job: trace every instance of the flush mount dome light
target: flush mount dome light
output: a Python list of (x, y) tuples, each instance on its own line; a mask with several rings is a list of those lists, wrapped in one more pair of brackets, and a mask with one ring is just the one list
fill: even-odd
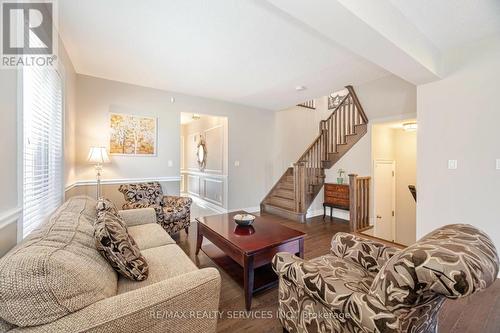
[(415, 122), (407, 122), (409, 123), (404, 123), (403, 125), (403, 129), (406, 131), (416, 131), (418, 127), (417, 123)]
[(295, 89), (297, 91), (303, 91), (307, 89), (307, 87), (300, 85), (298, 86), (296, 86)]

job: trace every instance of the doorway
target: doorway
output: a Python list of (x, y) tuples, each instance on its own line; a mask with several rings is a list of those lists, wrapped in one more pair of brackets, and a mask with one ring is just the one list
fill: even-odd
[(412, 245), (416, 240), (416, 201), (410, 190), (416, 183), (416, 174), (417, 126), (415, 118), (389, 122), (375, 123), (371, 126), (372, 152), (372, 178), (371, 189), (370, 220), (371, 228), (362, 232), (365, 234), (404, 245)]
[(374, 212), (375, 216), (374, 231), (375, 236), (394, 242), (395, 238), (395, 173), (396, 173), (394, 160), (375, 160), (374, 165)]
[(193, 198), (192, 217), (204, 216), (226, 212), (228, 203), (228, 118), (203, 114), (181, 113), (180, 147), (181, 157), (181, 194)]

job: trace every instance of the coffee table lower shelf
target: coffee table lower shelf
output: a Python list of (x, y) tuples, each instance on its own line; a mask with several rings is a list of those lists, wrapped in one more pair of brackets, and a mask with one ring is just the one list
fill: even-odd
[[(202, 245), (201, 250), (222, 269), (235, 281), (243, 287), (244, 287), (244, 268), (241, 266), (229, 256), (213, 244), (205, 244), (207, 245)], [(278, 283), (278, 277), (272, 268), (270, 263), (254, 269), (254, 284), (252, 294), (267, 290), (277, 285)]]

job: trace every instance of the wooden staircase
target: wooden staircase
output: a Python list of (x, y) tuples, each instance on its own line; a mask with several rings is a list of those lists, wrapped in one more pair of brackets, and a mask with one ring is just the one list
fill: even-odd
[(319, 134), (313, 142), (293, 166), (288, 168), (261, 203), (261, 212), (265, 212), (278, 215), (299, 221), (305, 222), (307, 210), (323, 186), (325, 177), (325, 169), (329, 169), (357, 143), (367, 132), (368, 120), (352, 86), (347, 86), (348, 93), (334, 109), (331, 114), (326, 120), (322, 120), (319, 125)]

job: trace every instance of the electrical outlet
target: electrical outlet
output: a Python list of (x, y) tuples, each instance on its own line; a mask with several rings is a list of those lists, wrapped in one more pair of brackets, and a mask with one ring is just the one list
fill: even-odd
[(458, 168), (458, 164), (457, 160), (448, 160), (448, 169), (453, 170), (451, 169), (456, 169)]
[(173, 161), (172, 160), (168, 160), (168, 164), (167, 162), (168, 166), (168, 167), (172, 167), (173, 165)]
[(239, 167), (240, 165), (240, 161), (234, 161), (234, 165), (235, 167)]

